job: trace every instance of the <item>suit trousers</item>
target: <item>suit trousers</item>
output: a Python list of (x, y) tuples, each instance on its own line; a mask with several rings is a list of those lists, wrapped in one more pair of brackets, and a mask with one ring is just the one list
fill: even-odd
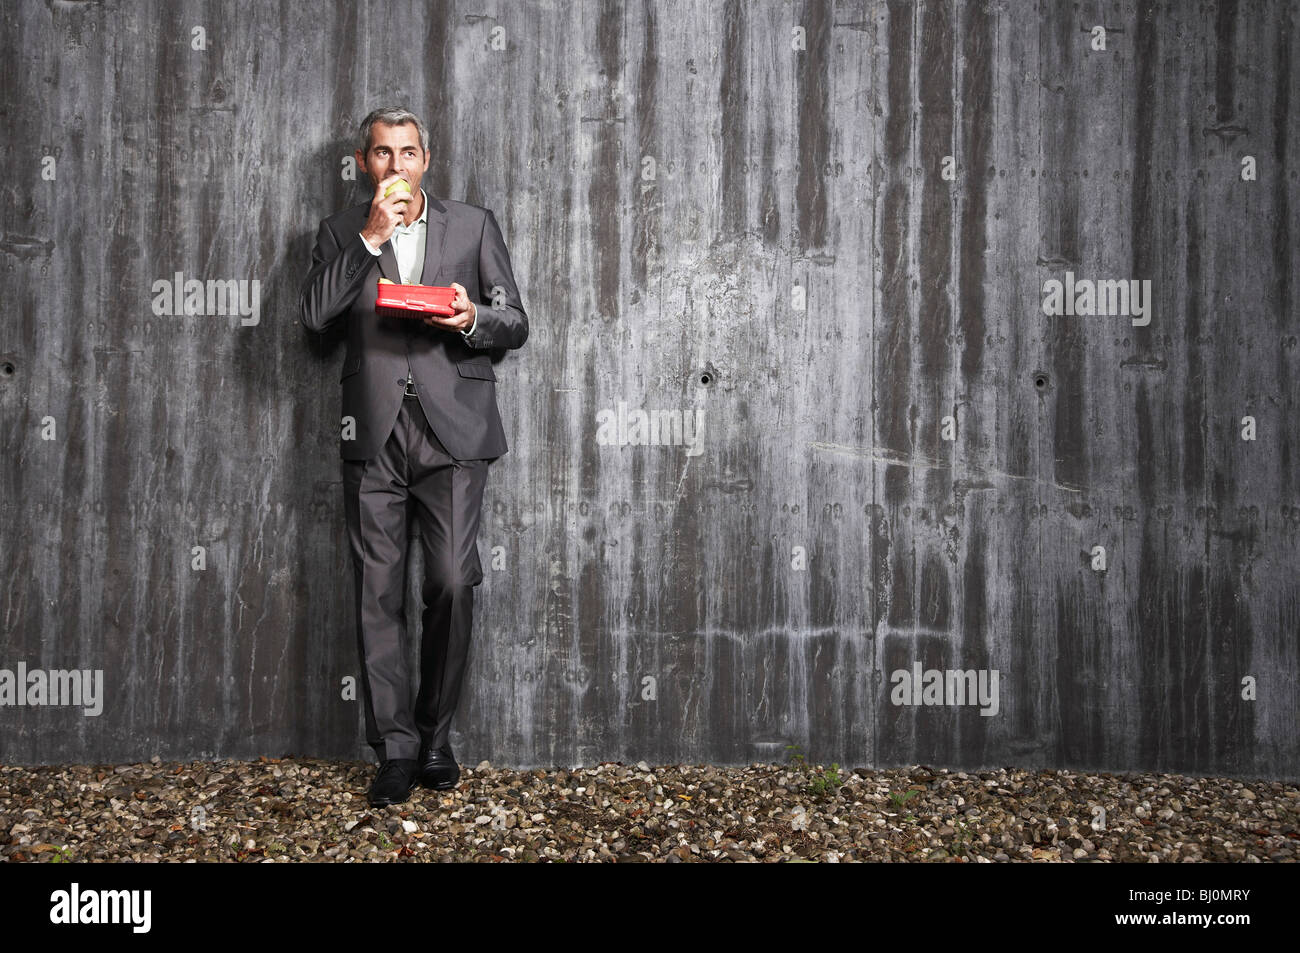
[[(431, 429), (418, 399), (404, 398), (393, 431), (375, 457), (364, 461), (342, 461), (347, 527), (354, 571), (357, 636), (367, 739), (381, 762), (391, 758), (416, 759), (423, 749), (436, 749), (448, 744), (451, 720), (457, 708), (470, 645), (474, 587), (484, 579), (476, 543), (489, 460), (453, 460)], [(424, 563), (422, 632), (420, 641), (418, 693), (412, 702), (412, 681), (407, 660), (404, 600), (409, 532), (413, 515), (418, 525)]]

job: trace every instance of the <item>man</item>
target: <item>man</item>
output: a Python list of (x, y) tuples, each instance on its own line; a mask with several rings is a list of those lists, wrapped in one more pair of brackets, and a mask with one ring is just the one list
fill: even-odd
[[(317, 333), (342, 320), (349, 340), (343, 366), (341, 454), (346, 515), (356, 590), (356, 614), (367, 740), (382, 762), (367, 796), (374, 806), (405, 802), (415, 781), (442, 791), (455, 786), (460, 772), (449, 742), (450, 722), (457, 706), (469, 648), (474, 588), (484, 577), (476, 548), (480, 507), (489, 464), (508, 450), (497, 405), (491, 352), (522, 347), (529, 329), (501, 232), (490, 209), (429, 197), (419, 185), (429, 163), (429, 137), (423, 122), (404, 108), (381, 108), (361, 123), (356, 161), (375, 187), (373, 198), (322, 220), (300, 300), (300, 321)], [(405, 627), (403, 606), (409, 518), (413, 513), (419, 524), (425, 569), (418, 694), (412, 708), (410, 675), (403, 650)], [(380, 317), (375, 307), (379, 277), (401, 284), (438, 285), (455, 289), (452, 317)], [(385, 194), (399, 180), (411, 187)]]

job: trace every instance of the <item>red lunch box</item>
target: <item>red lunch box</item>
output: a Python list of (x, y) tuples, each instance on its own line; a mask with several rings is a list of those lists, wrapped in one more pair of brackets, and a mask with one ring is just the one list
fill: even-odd
[(382, 316), (409, 318), (420, 318), (430, 314), (450, 317), (455, 313), (451, 305), (456, 295), (455, 289), (446, 287), (415, 285), (409, 285), (381, 282), (378, 286), (376, 312)]

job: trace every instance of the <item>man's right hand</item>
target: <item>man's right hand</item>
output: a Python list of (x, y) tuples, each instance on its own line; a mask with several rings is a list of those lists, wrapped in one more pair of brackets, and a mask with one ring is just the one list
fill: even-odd
[(395, 172), (378, 183), (368, 218), (360, 234), (374, 247), (378, 248), (390, 239), (397, 225), (402, 221), (406, 203), (414, 199), (413, 191), (396, 190), (385, 199), (384, 194), (387, 188), (404, 177)]

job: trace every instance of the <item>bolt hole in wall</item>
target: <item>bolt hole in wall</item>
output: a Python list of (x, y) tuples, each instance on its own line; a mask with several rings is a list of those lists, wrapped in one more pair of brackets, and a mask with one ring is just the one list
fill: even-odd
[(13, 376), (16, 370), (15, 366), (12, 362), (4, 361), (0, 363), (0, 376), (7, 377)]
[(1036, 388), (1041, 390), (1047, 388), (1049, 384), (1049, 380), (1046, 374), (1040, 373), (1034, 375), (1034, 384)]

